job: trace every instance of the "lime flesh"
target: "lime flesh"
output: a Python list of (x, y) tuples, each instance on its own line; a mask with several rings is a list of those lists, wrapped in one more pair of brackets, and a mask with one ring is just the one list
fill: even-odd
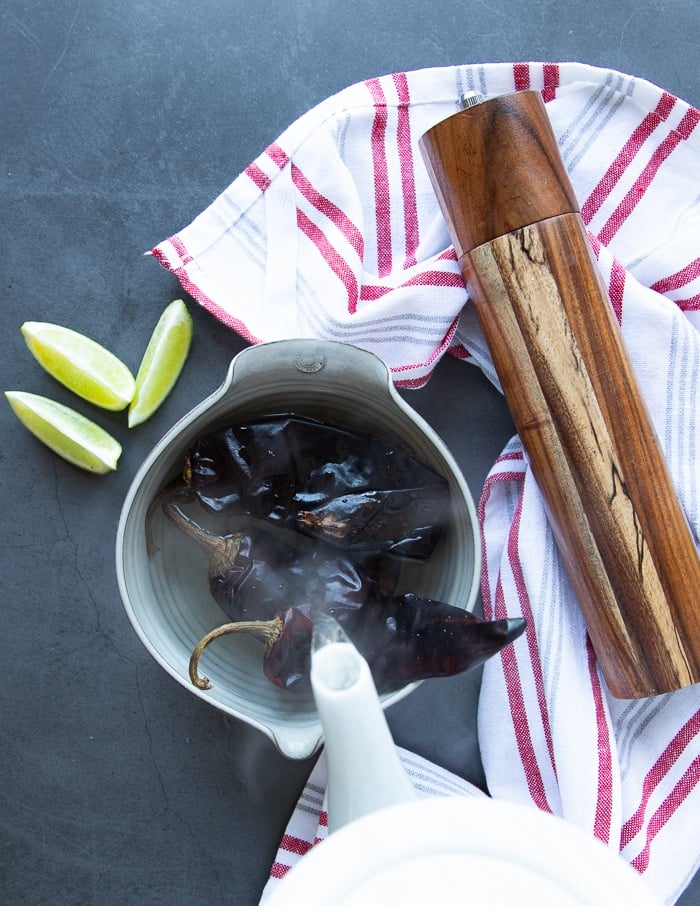
[(114, 411), (124, 410), (134, 397), (135, 381), (129, 369), (122, 361), (100, 344), (81, 333), (59, 325), (46, 322), (27, 321), (20, 328), (28, 348), (46, 371), (80, 397), (97, 406)]
[(165, 308), (151, 336), (136, 377), (135, 392), (129, 408), (128, 423), (130, 428), (140, 424), (152, 416), (170, 393), (180, 374), (188, 355), (191, 343), (193, 328), (191, 315), (182, 300), (175, 300)]
[(122, 451), (121, 445), (101, 427), (74, 410), (46, 397), (21, 391), (5, 391), (5, 397), (18, 418), (32, 434), (65, 460), (83, 469), (98, 474), (103, 474), (115, 470)]

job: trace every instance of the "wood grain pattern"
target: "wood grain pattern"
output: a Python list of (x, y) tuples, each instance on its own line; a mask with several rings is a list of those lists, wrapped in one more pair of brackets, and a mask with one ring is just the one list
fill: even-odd
[(473, 250), (464, 259), (464, 277), (490, 348), (497, 351), (494, 362), (513, 416), (547, 506), (548, 515), (608, 685), (617, 697), (630, 698), (668, 691), (700, 681), (700, 617), (696, 604), (700, 583), (700, 564), (692, 537), (622, 344), (607, 298), (594, 307), (592, 298), (602, 298), (596, 269), (584, 268), (591, 282), (583, 280), (580, 267), (571, 268), (570, 256), (589, 256), (588, 242), (577, 215), (571, 214), (520, 230)]
[(461, 111), (431, 129), (421, 138), (419, 143), (445, 218), (451, 227), (451, 236), (459, 257), (471, 249), (518, 228), (566, 213), (576, 212), (580, 209), (559, 153), (557, 142), (539, 93), (535, 91), (523, 91), (493, 99)]
[[(537, 92), (524, 92), (489, 101), (453, 116), (429, 131), (420, 143), (460, 259), (463, 276), (486, 339), (511, 412), (545, 502), (550, 524), (580, 605), (607, 685), (616, 697), (635, 698), (671, 691), (700, 681), (700, 559), (636, 379), (553, 138), (546, 112)], [(515, 198), (509, 212), (502, 208)]]

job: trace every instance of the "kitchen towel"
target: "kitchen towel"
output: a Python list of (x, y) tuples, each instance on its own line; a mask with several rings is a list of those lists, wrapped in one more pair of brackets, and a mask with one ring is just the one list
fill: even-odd
[[(152, 249), (156, 258), (200, 304), (252, 343), (305, 335), (340, 340), (372, 350), (386, 361), (398, 386), (417, 387), (425, 383), (445, 353), (479, 367), (497, 387), (498, 381), (459, 272), (456, 257), (416, 143), (428, 128), (456, 111), (463, 93), (476, 90), (486, 97), (527, 88), (541, 91), (635, 370), (696, 541), (700, 531), (700, 111), (645, 80), (577, 63), (502, 63), (436, 68), (373, 78), (343, 90), (303, 115), (257, 158), (190, 225)], [(700, 686), (637, 702), (613, 699), (600, 676), (580, 612), (560, 562), (537, 489), (518, 438), (514, 436), (490, 471), (478, 502), (483, 551), (482, 594), (486, 618), (526, 615), (527, 634), (485, 665), (479, 709), (479, 736), (489, 793), (561, 815), (621, 852), (666, 903), (674, 903), (700, 865)], [(273, 873), (277, 875), (320, 835), (317, 826), (284, 836)], [(290, 829), (304, 809), (303, 797)]]

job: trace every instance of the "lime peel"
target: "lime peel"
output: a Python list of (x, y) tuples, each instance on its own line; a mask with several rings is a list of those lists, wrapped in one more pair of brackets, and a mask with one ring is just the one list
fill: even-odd
[(27, 346), (41, 366), (53, 377), (80, 397), (97, 406), (113, 411), (123, 410), (131, 403), (135, 389), (134, 377), (128, 367), (115, 355), (97, 342), (74, 330), (60, 325), (47, 322), (27, 321), (22, 325), (21, 330)]
[(165, 308), (151, 336), (136, 376), (135, 391), (128, 411), (128, 424), (130, 428), (137, 426), (152, 416), (172, 390), (181, 372), (189, 352), (193, 330), (192, 318), (184, 302), (177, 298)]
[(46, 397), (21, 391), (6, 391), (5, 396), (17, 417), (31, 433), (57, 454), (74, 465), (97, 474), (103, 474), (116, 469), (122, 448), (118, 441), (98, 425), (74, 410)]

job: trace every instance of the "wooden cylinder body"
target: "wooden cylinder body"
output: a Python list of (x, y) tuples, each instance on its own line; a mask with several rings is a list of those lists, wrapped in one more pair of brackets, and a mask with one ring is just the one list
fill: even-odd
[[(615, 697), (635, 698), (671, 691), (700, 681), (700, 560), (627, 354), (541, 100), (535, 91), (485, 102), (475, 119), (458, 114), (433, 128), (422, 140), (422, 149), (458, 251), (463, 276), (493, 359), (505, 396), (543, 498), (553, 533), (581, 608), (606, 682)], [(493, 206), (509, 198), (517, 200), (503, 218)], [(479, 162), (488, 171), (481, 181), (474, 168)], [(531, 202), (529, 197), (538, 184), (541, 190)], [(541, 182), (529, 165), (540, 167)], [(494, 140), (499, 152), (487, 152)]]

